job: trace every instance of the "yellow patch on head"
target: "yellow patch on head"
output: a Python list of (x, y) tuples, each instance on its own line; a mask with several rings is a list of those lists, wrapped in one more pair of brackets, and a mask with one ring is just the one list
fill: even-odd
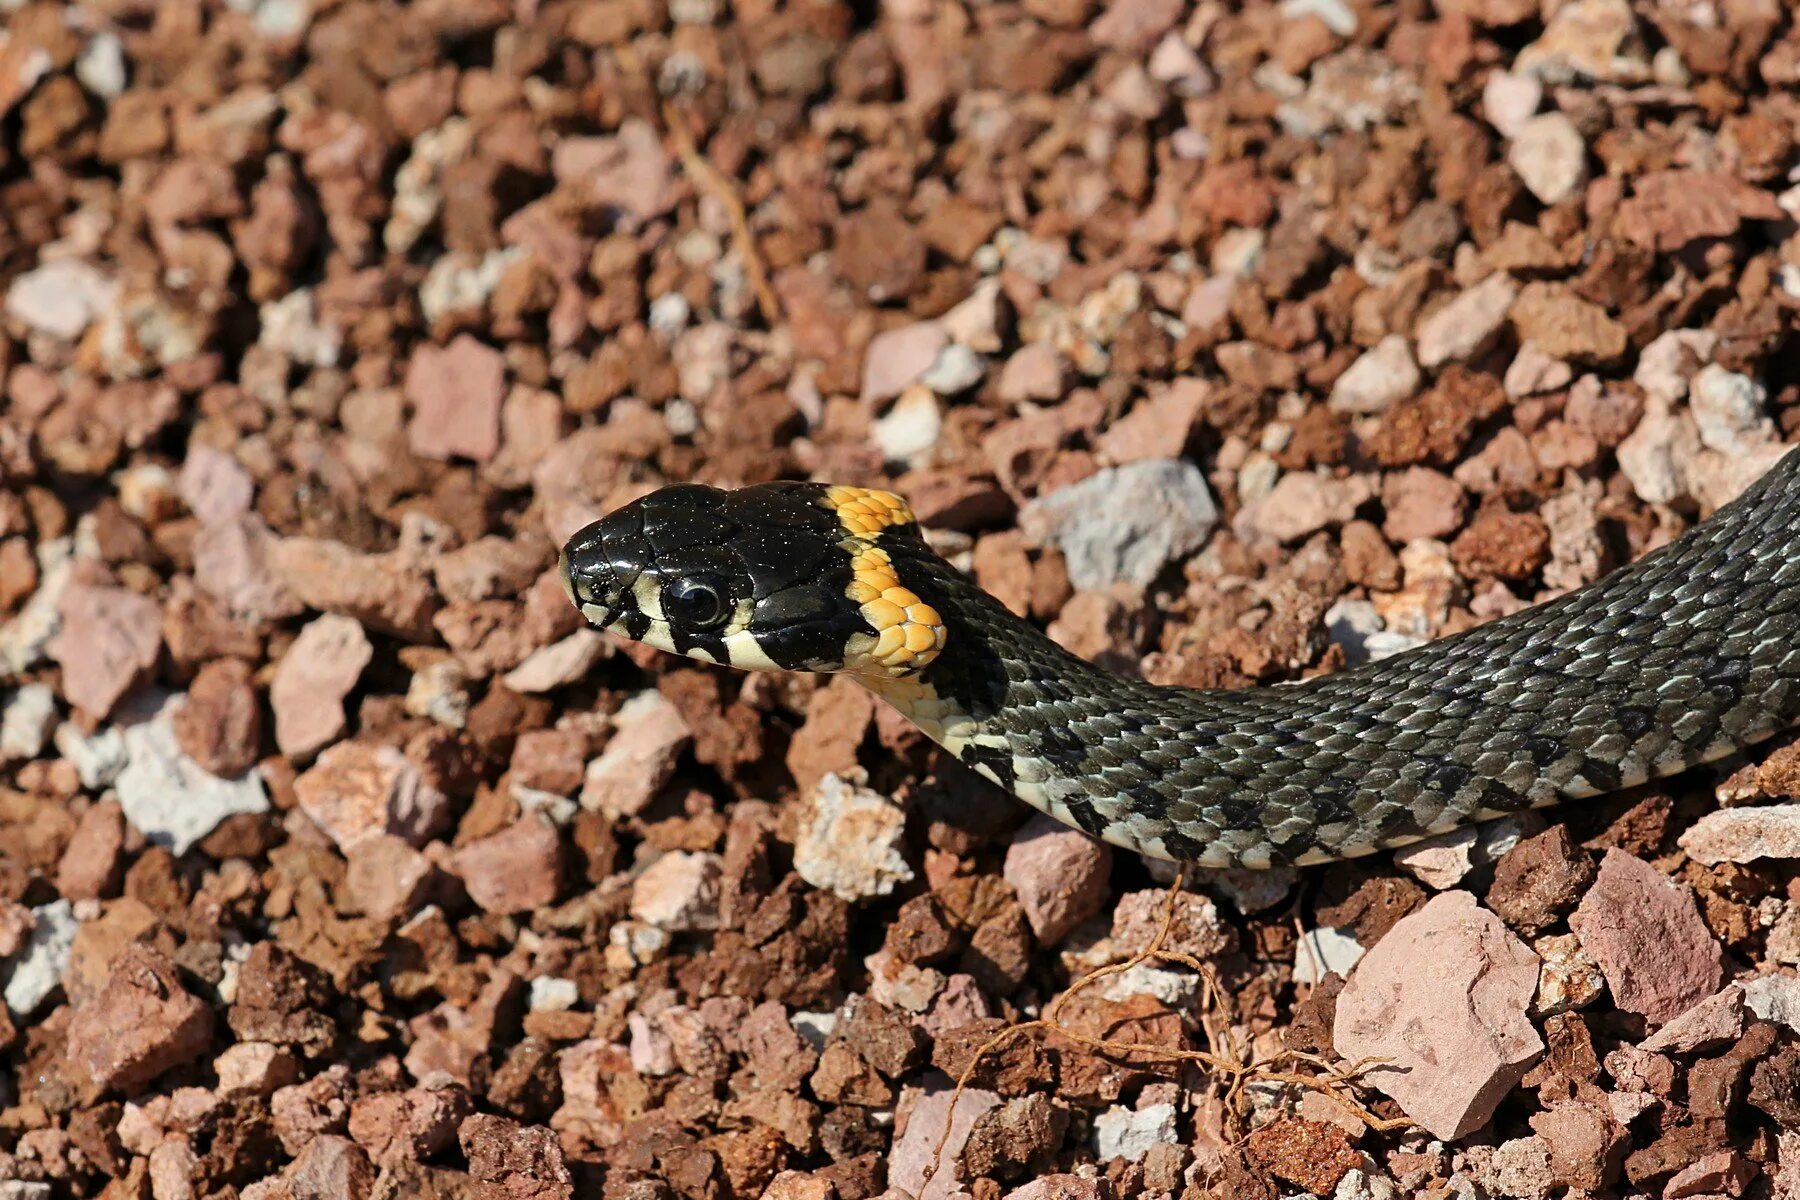
[(946, 644), (946, 630), (939, 612), (902, 584), (888, 553), (871, 545), (854, 550), (852, 563), (853, 577), (845, 593), (860, 606), (861, 615), (875, 631), (874, 643), (862, 651), (861, 656), (867, 664), (893, 674), (915, 673), (931, 663)]
[(846, 532), (859, 537), (874, 538), (887, 528), (912, 523), (915, 519), (905, 500), (891, 492), (840, 485), (828, 488), (824, 495), (824, 501), (838, 517)]

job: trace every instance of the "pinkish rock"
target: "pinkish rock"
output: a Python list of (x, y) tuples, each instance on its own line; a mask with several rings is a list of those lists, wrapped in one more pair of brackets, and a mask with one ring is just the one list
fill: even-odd
[(349, 617), (326, 613), (306, 625), (277, 665), (270, 690), (270, 703), (274, 712), (276, 742), (283, 755), (302, 761), (341, 736), (346, 728), (344, 702), (372, 658), (373, 649), (360, 623)]
[(507, 689), (524, 694), (538, 694), (577, 682), (585, 677), (594, 665), (611, 654), (612, 647), (603, 634), (591, 629), (577, 629), (557, 642), (537, 649), (501, 678)]
[(1340, 479), (1308, 471), (1295, 471), (1282, 474), (1270, 491), (1241, 510), (1235, 529), (1246, 529), (1267, 539), (1287, 543), (1295, 542), (1323, 529), (1350, 521), (1355, 515), (1357, 508), (1370, 497), (1370, 487), (1365, 480), (1355, 477)]
[(285, 585), (274, 561), (278, 539), (253, 511), (215, 524), (202, 525), (193, 539), (194, 575), (197, 586), (220, 602), (235, 617), (254, 623), (278, 620), (300, 613), (303, 604)]
[(249, 513), (254, 496), (254, 481), (246, 469), (231, 455), (196, 440), (189, 443), (179, 480), (179, 490), (182, 500), (203, 526), (220, 525)]
[(300, 808), (345, 852), (366, 838), (382, 834), (397, 835), (417, 847), (442, 828), (449, 815), (449, 800), (425, 779), (419, 767), (394, 747), (351, 740), (334, 745), (321, 754), (313, 766), (294, 781), (294, 792)]
[(1387, 477), (1383, 484), (1382, 499), (1387, 514), (1382, 529), (1390, 540), (1401, 545), (1420, 538), (1446, 539), (1462, 525), (1466, 509), (1466, 495), (1459, 483), (1440, 472), (1425, 467), (1413, 467)]
[(10, 958), (19, 953), (26, 945), (36, 922), (35, 916), (30, 908), (10, 899), (0, 898), (0, 959)]
[(162, 642), (160, 607), (152, 600), (126, 588), (69, 583), (57, 603), (62, 623), (46, 649), (62, 669), (61, 691), (66, 700), (96, 720), (107, 717), (117, 702), (155, 666)]
[(703, 930), (717, 928), (719, 920), (721, 861), (715, 854), (671, 851), (652, 862), (633, 882), (630, 906), (631, 914), (639, 920), (672, 931)]
[(1665, 1183), (1662, 1194), (1665, 1200), (1684, 1200), (1689, 1197), (1742, 1195), (1759, 1173), (1756, 1168), (1735, 1149), (1725, 1149), (1708, 1153), (1681, 1169)]
[(1736, 1040), (1744, 1033), (1753, 1015), (1747, 1003), (1743, 989), (1734, 983), (1681, 1013), (1640, 1044), (1640, 1049), (1653, 1052), (1683, 1054)]
[(1699, 915), (1691, 891), (1633, 855), (1617, 849), (1607, 851), (1594, 883), (1568, 922), (1590, 956), (1599, 964), (1619, 1009), (1642, 1016), (1654, 1026), (1669, 1022), (1719, 989), (1726, 964), (1721, 947)]
[(1500, 330), (1518, 293), (1518, 287), (1508, 275), (1497, 271), (1426, 317), (1416, 326), (1418, 363), (1428, 369), (1435, 369), (1449, 362), (1467, 360), (1487, 347)]
[(997, 397), (1009, 404), (1016, 405), (1029, 401), (1051, 401), (1060, 397), (1064, 389), (1064, 368), (1054, 345), (1047, 341), (1027, 343), (1012, 355), (1002, 367), (997, 384)]
[(506, 970), (497, 970), (473, 1002), (465, 1007), (447, 1002), (407, 1023), (413, 1041), (403, 1063), (414, 1079), (425, 1080), (446, 1076), (466, 1088), (472, 1084), (478, 1067), (495, 1049), (497, 1027), (504, 1015), (515, 1021), (525, 990), (517, 976)]
[(1005, 857), (1003, 875), (1018, 896), (1021, 907), (1040, 944), (1050, 946), (1060, 942), (1068, 932), (1097, 911), (1107, 896), (1111, 862), (1108, 846), (1043, 814), (1036, 814), (1015, 834)]
[(949, 343), (949, 335), (938, 322), (923, 321), (884, 332), (872, 338), (866, 350), (863, 365), (861, 395), (865, 403), (875, 404), (896, 398), (925, 374), (937, 360), (938, 355)]
[(457, 1129), (468, 1110), (468, 1097), (458, 1088), (421, 1087), (406, 1091), (378, 1093), (356, 1099), (349, 1109), (348, 1133), (379, 1165), (390, 1166), (429, 1159), (453, 1144)]
[(1174, 26), (1186, 9), (1181, 0), (1111, 0), (1106, 9), (1089, 27), (1089, 34), (1097, 44), (1126, 52), (1129, 57), (1140, 60), (1146, 57), (1160, 38)]
[(71, 1061), (98, 1089), (132, 1091), (173, 1068), (195, 1060), (206, 1050), (212, 1038), (213, 1016), (210, 1006), (187, 991), (173, 963), (155, 948), (139, 943), (127, 947), (115, 960), (105, 984), (96, 993), (76, 1006), (67, 1026)]
[(475, 903), (489, 913), (503, 914), (528, 912), (554, 904), (558, 893), (562, 866), (562, 846), (557, 827), (542, 815), (528, 814), (505, 830), (462, 846), (455, 854), (454, 867)]
[(671, 777), (681, 755), (692, 740), (692, 731), (676, 707), (655, 691), (644, 691), (626, 701), (615, 718), (613, 734), (601, 754), (587, 765), (581, 797), (582, 806), (615, 818), (638, 815)]
[(1487, 1123), (1497, 1105), (1543, 1051), (1543, 1042), (1525, 1015), (1537, 988), (1538, 959), (1495, 915), (1479, 907), (1473, 895), (1459, 890), (1441, 893), (1416, 912), (1402, 919), (1362, 958), (1338, 999), (1332, 1038), (1339, 1054), (1349, 1061), (1376, 1058), (1390, 1061), (1368, 1069), (1365, 1080), (1394, 1099), (1409, 1116), (1441, 1139), (1462, 1138)]
[(375, 1188), (376, 1172), (364, 1150), (350, 1139), (334, 1135), (327, 1135), (310, 1141), (288, 1169), (287, 1184), (292, 1200), (367, 1200)]
[(299, 1071), (298, 1060), (288, 1048), (268, 1042), (249, 1041), (234, 1044), (215, 1060), (214, 1067), (218, 1080), (217, 1093), (222, 1097), (266, 1097), (296, 1081)]
[[(946, 1200), (962, 1191), (960, 1157), (977, 1120), (1002, 1102), (996, 1093), (973, 1087), (964, 1090), (951, 1109), (953, 1090), (949, 1079), (933, 1075), (928, 1089), (912, 1104), (901, 1133), (894, 1141), (888, 1168), (888, 1183), (919, 1200)], [(939, 1140), (943, 1141), (941, 1157), (938, 1152)]]
[(363, 554), (336, 541), (298, 537), (284, 539), (272, 548), (271, 564), (287, 593), (313, 609), (353, 617), (369, 629), (394, 635), (409, 642), (422, 643), (436, 640), (431, 620), (440, 603), (429, 577), (399, 553)]
[(1693, 860), (1710, 865), (1725, 862), (1746, 864), (1760, 858), (1781, 859), (1800, 858), (1800, 804), (1779, 804), (1716, 810), (1705, 814), (1678, 837), (1678, 844)]
[(404, 839), (386, 834), (376, 834), (357, 841), (346, 853), (345, 895), (360, 912), (380, 918), (409, 917), (423, 902), (437, 874), (432, 862)]
[(559, 139), (552, 154), (552, 169), (558, 182), (572, 185), (594, 207), (614, 210), (632, 230), (670, 210), (677, 195), (671, 160), (656, 130), (641, 118), (629, 117), (621, 123), (616, 137), (572, 137)]
[(404, 392), (414, 411), (407, 428), (409, 446), (419, 456), (441, 460), (461, 456), (485, 463), (499, 451), (501, 409), (506, 394), (505, 363), (500, 353), (468, 334), (458, 335), (447, 347), (421, 346), (412, 355), (405, 377)]

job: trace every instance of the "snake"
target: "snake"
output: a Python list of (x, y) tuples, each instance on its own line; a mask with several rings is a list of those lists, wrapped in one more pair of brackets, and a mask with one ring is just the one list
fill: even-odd
[(1800, 722), (1800, 454), (1786, 454), (1739, 496), (1675, 539), (1580, 589), (1364, 665), (1294, 682), (1218, 690), (1160, 686), (1082, 660), (988, 593), (933, 549), (905, 500), (881, 489), (790, 480), (726, 489), (691, 482), (666, 486), (618, 508), (569, 537), (558, 562), (565, 590), (591, 626), (694, 660), (748, 670), (847, 673), (986, 780), (1047, 815), (1122, 849), (1177, 863), (1256, 869), (1336, 861), (1401, 846), (1493, 818), (1630, 788), (1729, 756)]

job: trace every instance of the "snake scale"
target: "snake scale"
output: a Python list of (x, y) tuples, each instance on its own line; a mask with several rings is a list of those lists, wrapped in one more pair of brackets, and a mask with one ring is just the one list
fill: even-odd
[(1028, 804), (1112, 844), (1163, 860), (1254, 868), (1330, 861), (1401, 845), (1483, 819), (1629, 787), (1728, 755), (1800, 721), (1800, 455), (1788, 454), (1736, 500), (1681, 537), (1586, 588), (1378, 662), (1296, 684), (1225, 690), (1169, 689), (1101, 669), (1068, 653), (934, 553), (901, 499), (879, 490), (784, 482), (730, 490), (683, 484), (653, 493), (580, 530), (563, 550), (569, 594), (592, 624), (673, 653), (747, 669), (847, 671), (980, 774)]

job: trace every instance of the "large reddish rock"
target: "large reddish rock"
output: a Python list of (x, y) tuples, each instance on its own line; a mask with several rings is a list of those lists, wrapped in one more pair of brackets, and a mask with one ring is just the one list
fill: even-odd
[(1593, 885), (1568, 921), (1587, 952), (1598, 963), (1619, 1009), (1642, 1016), (1654, 1026), (1668, 1022), (1719, 990), (1725, 976), (1724, 952), (1698, 912), (1692, 893), (1639, 858), (1617, 849), (1607, 851)]
[(475, 903), (487, 912), (499, 914), (523, 913), (547, 907), (556, 901), (561, 876), (562, 846), (556, 826), (539, 814), (528, 814), (507, 829), (465, 845), (455, 855), (455, 869)]
[(143, 944), (132, 944), (116, 959), (104, 987), (76, 1008), (68, 1024), (69, 1058), (101, 1090), (132, 1091), (172, 1069), (201, 1057), (210, 1046), (214, 1015), (205, 1002), (187, 991), (173, 963), (158, 950)]
[(1543, 1052), (1544, 1043), (1526, 1016), (1538, 982), (1539, 958), (1493, 914), (1479, 907), (1472, 893), (1445, 891), (1399, 922), (1361, 960), (1338, 999), (1332, 1039), (1339, 1054), (1347, 1060), (1386, 1059), (1366, 1072), (1365, 1080), (1394, 1099), (1410, 1117), (1441, 1139), (1461, 1138), (1485, 1125), (1499, 1103)]

